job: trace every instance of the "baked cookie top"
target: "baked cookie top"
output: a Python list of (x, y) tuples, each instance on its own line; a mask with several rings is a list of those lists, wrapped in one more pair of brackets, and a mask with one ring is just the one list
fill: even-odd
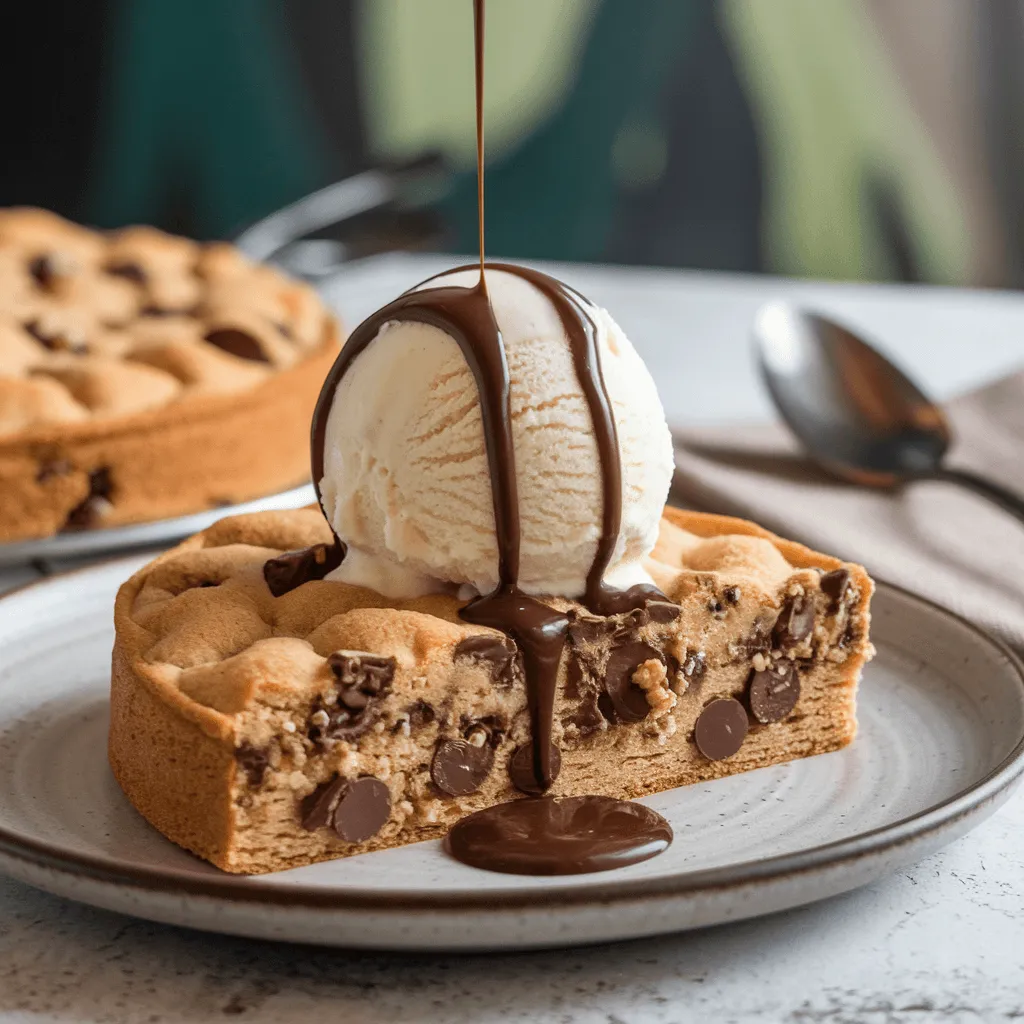
[(76, 225), (42, 209), (0, 209), (0, 439), (147, 412), (200, 397), (244, 391), (304, 360), (337, 335), (336, 323), (311, 288), (268, 267), (251, 263), (236, 248), (224, 243), (201, 244), (147, 227), (133, 227), (105, 234)]
[[(267, 561), (288, 551), (331, 542), (331, 533), (318, 509), (228, 517), (147, 565), (120, 590), (115, 611), (119, 651), (160, 696), (211, 734), (227, 740), (235, 734), (235, 716), (255, 706), (284, 708), (325, 688), (334, 677), (330, 658), (340, 652), (367, 652), (394, 660), (399, 675), (414, 677), (426, 701), (454, 666), (487, 660), (492, 674), (512, 669), (513, 650), (502, 662), (502, 635), (463, 622), (457, 613), (463, 602), (441, 594), (401, 602), (389, 601), (374, 592), (338, 582), (314, 580), (275, 598), (263, 575)], [(775, 644), (787, 609), (798, 618), (806, 604), (808, 623), (781, 642), (797, 648), (799, 658), (840, 653), (848, 646), (839, 636), (845, 623), (831, 615), (839, 605), (852, 606), (858, 594), (871, 594), (872, 584), (863, 569), (778, 538), (747, 521), (668, 508), (647, 568), (662, 591), (682, 608), (672, 632), (707, 639), (709, 651), (716, 647), (716, 636), (754, 636), (775, 624)], [(691, 674), (704, 665), (686, 665), (687, 652), (679, 649), (674, 670)], [(582, 636), (589, 612), (577, 607)], [(552, 598), (551, 605), (569, 610), (573, 603)]]

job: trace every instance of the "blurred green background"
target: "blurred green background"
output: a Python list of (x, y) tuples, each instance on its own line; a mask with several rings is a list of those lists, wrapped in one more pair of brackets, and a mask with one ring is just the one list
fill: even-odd
[[(1024, 0), (487, 0), (488, 250), (498, 256), (635, 263), (857, 279), (904, 280), (1020, 287), (1024, 278)], [(39, 204), (101, 227), (144, 221), (203, 238), (226, 237), (288, 201), (358, 170), (440, 149), (454, 170), (435, 205), (447, 228), (437, 245), (457, 253), (475, 249), (471, 0), (56, 0), (48, 5), (12, 5), (6, 10), (5, 159), (0, 162), (0, 204)]]

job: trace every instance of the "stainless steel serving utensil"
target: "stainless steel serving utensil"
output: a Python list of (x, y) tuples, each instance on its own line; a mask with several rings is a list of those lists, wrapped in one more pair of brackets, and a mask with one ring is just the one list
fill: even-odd
[(779, 301), (763, 307), (754, 320), (753, 335), (762, 377), (782, 417), (817, 462), (840, 477), (862, 485), (891, 488), (912, 480), (941, 480), (965, 486), (1002, 506), (1006, 510), (1024, 521), (1024, 499), (974, 472), (942, 464), (951, 442), (951, 432), (943, 412), (910, 379), (878, 351), (847, 328), (819, 315)]

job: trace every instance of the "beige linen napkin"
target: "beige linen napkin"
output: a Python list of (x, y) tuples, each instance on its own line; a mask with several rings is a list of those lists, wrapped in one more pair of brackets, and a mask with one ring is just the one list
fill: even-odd
[[(816, 549), (864, 564), (872, 575), (915, 591), (981, 625), (1019, 649), (1024, 649), (1024, 524), (977, 495), (952, 484), (920, 481), (893, 492), (872, 490), (836, 481), (804, 458), (797, 444), (782, 425), (750, 425), (675, 431), (677, 472), (671, 500), (681, 506), (742, 516)], [(946, 408), (956, 436), (949, 464), (975, 470), (1024, 495), (1024, 371), (951, 401)]]

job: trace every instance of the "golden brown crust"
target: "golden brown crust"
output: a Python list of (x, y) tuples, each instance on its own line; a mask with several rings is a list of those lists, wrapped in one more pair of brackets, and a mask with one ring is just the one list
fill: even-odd
[(38, 210), (0, 210), (0, 525), (0, 543), (47, 536), (64, 529), (110, 527), (185, 514), (266, 495), (308, 480), (308, 423), (321, 383), (340, 346), (340, 328), (310, 289), (268, 268), (249, 263), (232, 247), (220, 244), (204, 246), (143, 227), (102, 235)]
[[(516, 797), (506, 770), (513, 750), (528, 737), (525, 692), (519, 676), (510, 681), (483, 660), (458, 656), (461, 642), (487, 632), (461, 622), (455, 600), (440, 596), (393, 604), (370, 592), (331, 581), (311, 582), (279, 598), (271, 596), (261, 576), (264, 561), (280, 552), (329, 540), (329, 530), (317, 510), (229, 518), (155, 559), (122, 587), (117, 599), (110, 753), (118, 780), (137, 807), (163, 834), (228, 871), (262, 872), (438, 836), (466, 812)], [(556, 733), (563, 754), (555, 794), (595, 792), (632, 797), (830, 750), (848, 744), (855, 732), (855, 691), (861, 668), (871, 654), (868, 635), (871, 582), (862, 568), (814, 552), (744, 521), (668, 508), (648, 569), (682, 611), (675, 622), (619, 623), (615, 641), (580, 634), (569, 642), (556, 698)], [(707, 760), (692, 740), (695, 719), (718, 696), (747, 700), (752, 674), (766, 663), (798, 672), (802, 689), (798, 704), (783, 721), (763, 725), (754, 719), (741, 749), (726, 760)], [(346, 842), (327, 828), (305, 830), (301, 800), (339, 776), (350, 779), (371, 775), (386, 782), (391, 794), (391, 815), (381, 831), (361, 842)], [(362, 730), (325, 740), (328, 702), (338, 685), (327, 658), (335, 651), (366, 652), (395, 662), (393, 683), (370, 702), (374, 715)], [(652, 647), (653, 657), (641, 653), (630, 678), (644, 692), (651, 710), (638, 722), (584, 714), (588, 690), (610, 675), (610, 652), (619, 643)], [(493, 764), (472, 792), (456, 796), (439, 789), (430, 761), (445, 744), (482, 734), (494, 750)], [(780, 639), (779, 623), (789, 608), (805, 606), (814, 612), (813, 630), (795, 640)], [(834, 569), (849, 574), (837, 600), (827, 594), (822, 581)], [(174, 777), (164, 769), (173, 756)]]

